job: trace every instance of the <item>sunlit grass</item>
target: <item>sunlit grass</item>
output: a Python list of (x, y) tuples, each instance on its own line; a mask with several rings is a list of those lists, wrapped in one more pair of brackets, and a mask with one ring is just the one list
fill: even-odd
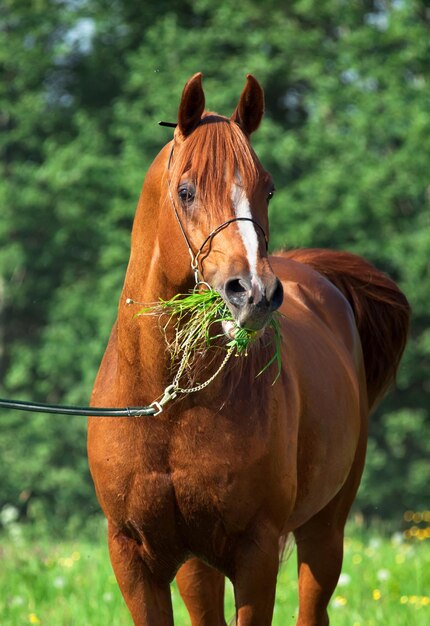
[[(132, 622), (119, 592), (109, 562), (103, 526), (96, 541), (53, 541), (46, 536), (32, 541), (22, 533), (18, 525), (13, 524), (0, 538), (1, 567), (0, 572), (0, 626), (22, 626), (26, 624), (39, 624), (51, 626), (131, 626)], [(384, 538), (377, 533), (348, 528), (343, 571), (330, 605), (331, 623), (335, 626), (379, 626), (383, 624), (398, 626), (427, 626), (430, 622), (430, 540), (406, 540), (403, 533), (398, 533), (389, 538)], [(278, 626), (294, 626), (297, 613), (296, 557), (294, 551), (288, 562), (282, 566), (278, 579), (277, 598), (273, 625)], [(189, 625), (186, 611), (174, 584), (172, 590), (176, 625)], [(229, 584), (226, 599), (226, 617), (234, 616), (233, 598)]]
[[(158, 317), (160, 330), (166, 337), (167, 344), (173, 364), (183, 358), (187, 367), (192, 368), (198, 359), (206, 356), (208, 350), (214, 346), (230, 349), (238, 356), (246, 357), (249, 349), (260, 333), (243, 327), (238, 327), (231, 313), (219, 292), (211, 289), (204, 289), (200, 291), (192, 291), (187, 294), (178, 294), (169, 300), (161, 300), (151, 306), (143, 308), (137, 315), (150, 315)], [(280, 373), (281, 367), (281, 329), (279, 320), (280, 314), (276, 311), (268, 323), (270, 341), (273, 345), (273, 353), (260, 372), (262, 373), (276, 362), (277, 366), (276, 380)], [(227, 338), (221, 326), (221, 322), (228, 322), (231, 326), (231, 337)], [(173, 329), (172, 339), (167, 339), (168, 328)]]

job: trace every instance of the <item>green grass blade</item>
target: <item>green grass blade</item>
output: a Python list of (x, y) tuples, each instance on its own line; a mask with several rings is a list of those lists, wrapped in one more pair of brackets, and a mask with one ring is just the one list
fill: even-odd
[[(226, 304), (219, 293), (213, 290), (206, 290), (199, 292), (192, 291), (188, 294), (177, 294), (169, 300), (160, 299), (158, 303), (141, 309), (136, 315), (152, 315), (167, 316), (167, 321), (162, 327), (167, 339), (167, 328), (171, 325), (174, 329), (174, 339), (167, 343), (173, 361), (180, 355), (187, 351), (187, 363), (191, 366), (196, 355), (202, 353), (215, 344), (220, 348), (219, 340), (225, 337), (224, 333), (214, 330), (216, 326), (224, 321), (235, 321)], [(263, 374), (273, 363), (277, 363), (277, 373), (273, 385), (278, 379), (282, 368), (281, 355), (281, 346), (282, 338), (279, 320), (279, 314), (275, 313), (269, 324), (272, 331), (272, 339), (274, 346), (274, 354), (256, 376)], [(258, 332), (243, 328), (237, 328), (234, 337), (229, 339), (224, 345), (225, 349), (235, 348), (236, 354), (240, 356), (247, 356), (249, 347), (256, 339)]]

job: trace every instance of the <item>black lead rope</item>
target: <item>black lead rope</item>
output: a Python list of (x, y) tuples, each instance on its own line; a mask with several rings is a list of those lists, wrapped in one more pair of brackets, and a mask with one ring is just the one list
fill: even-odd
[(40, 413), (80, 416), (107, 417), (132, 417), (151, 416), (157, 414), (157, 408), (153, 406), (141, 407), (110, 408), (92, 407), (67, 406), (44, 404), (32, 402), (26, 402), (11, 400), (6, 400), (0, 399), (0, 408)]

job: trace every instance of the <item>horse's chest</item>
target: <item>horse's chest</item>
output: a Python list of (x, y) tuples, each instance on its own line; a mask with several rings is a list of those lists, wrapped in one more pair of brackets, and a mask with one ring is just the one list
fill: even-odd
[[(145, 469), (141, 477), (136, 480), (130, 500), (139, 507), (148, 527), (158, 528), (168, 518), (186, 539), (186, 543), (192, 548), (196, 548), (193, 542), (196, 537), (210, 543), (210, 548), (217, 552), (216, 544), (223, 541), (222, 537), (232, 536), (245, 530), (269, 496), (268, 481), (276, 491), (276, 481), (272, 479), (272, 462), (268, 445), (254, 436), (237, 437), (233, 434), (224, 432), (220, 438), (201, 433), (202, 437), (189, 435), (171, 442), (169, 472)], [(280, 493), (274, 496), (279, 501)]]
[[(286, 469), (278, 466), (286, 463), (285, 454), (277, 456), (273, 441), (273, 431), (256, 420), (249, 419), (246, 425), (229, 421), (224, 423), (222, 417), (188, 428), (186, 422), (182, 429), (177, 432), (172, 444), (170, 459), (172, 470), (172, 482), (179, 513), (187, 526), (191, 528), (205, 520), (213, 524), (220, 523), (227, 534), (233, 534), (244, 530), (261, 507), (270, 499), (282, 499), (282, 494), (278, 492), (281, 482), (275, 479), (275, 473), (286, 473)], [(269, 483), (273, 492), (269, 494), (268, 487)]]
[[(139, 539), (144, 547), (145, 557), (151, 565), (157, 562), (157, 554), (170, 554), (173, 566), (188, 552), (198, 554), (222, 566), (235, 537), (246, 530), (261, 509), (274, 502), (279, 509), (285, 510), (285, 492), (278, 477), (287, 475), (285, 450), (288, 445), (280, 432), (276, 436), (266, 424), (253, 418), (228, 420), (219, 416), (193, 414), (177, 421), (175, 426), (169, 428), (158, 425), (127, 438), (123, 432), (107, 449), (100, 450), (98, 462), (92, 462), (95, 482), (100, 484), (99, 497), (108, 516), (128, 534)], [(100, 470), (103, 474), (103, 481), (96, 480)], [(282, 455), (274, 447), (274, 442), (283, 450)]]

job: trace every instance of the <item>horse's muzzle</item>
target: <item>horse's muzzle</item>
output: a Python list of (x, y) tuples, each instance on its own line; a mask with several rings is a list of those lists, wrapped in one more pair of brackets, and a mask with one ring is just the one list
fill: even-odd
[(263, 282), (249, 276), (238, 276), (228, 279), (225, 283), (222, 291), (226, 302), (238, 326), (251, 330), (261, 330), (269, 320), (272, 313), (280, 307), (283, 301), (283, 289), (282, 284), (276, 276), (272, 275), (269, 280)]

